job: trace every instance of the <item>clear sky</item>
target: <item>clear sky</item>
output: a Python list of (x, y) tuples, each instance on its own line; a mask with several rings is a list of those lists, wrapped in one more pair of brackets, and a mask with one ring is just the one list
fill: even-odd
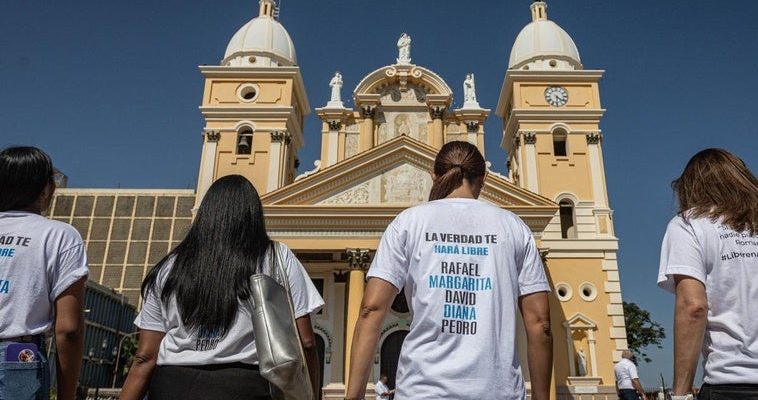
[[(197, 65), (218, 63), (232, 34), (259, 11), (256, 0), (76, 1), (0, 1), (0, 148), (12, 144), (31, 144), (46, 149), (74, 187), (194, 188), (200, 155), (202, 120), (198, 110), (203, 84)], [(758, 173), (758, 67), (758, 6), (757, 2), (669, 1), (548, 0), (548, 15), (574, 38), (586, 69), (606, 69), (600, 95), (607, 112), (602, 124), (606, 174), (616, 229), (621, 242), (619, 255), (624, 298), (650, 310), (671, 336), (673, 297), (655, 287), (660, 239), (675, 206), (669, 185), (694, 153), (706, 147), (725, 147), (741, 157)], [(466, 73), (476, 73), (478, 99), (483, 107), (495, 109), (513, 40), (530, 18), (529, 1), (331, 0), (283, 0), (281, 20), (293, 38), (312, 108), (323, 106), (329, 98), (328, 82), (336, 69), (344, 73), (344, 99), (368, 72), (395, 61), (397, 36), (406, 31), (413, 37), (412, 61), (436, 71), (454, 88), (456, 107), (462, 104), (462, 83)], [(660, 372), (671, 382), (671, 340), (665, 342), (666, 350), (652, 350), (653, 363), (640, 366), (644, 385), (655, 386)], [(504, 171), (505, 156), (498, 146), (503, 125), (493, 114), (486, 123), (487, 156), (497, 171)], [(300, 155), (302, 170), (311, 169), (320, 149), (319, 120), (312, 114), (306, 122), (306, 145)]]

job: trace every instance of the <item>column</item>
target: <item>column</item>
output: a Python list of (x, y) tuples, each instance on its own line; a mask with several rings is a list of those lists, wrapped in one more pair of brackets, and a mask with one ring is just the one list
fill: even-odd
[(347, 249), (350, 266), (350, 270), (348, 274), (348, 283), (346, 301), (346, 319), (344, 372), (345, 384), (347, 387), (349, 376), (351, 349), (352, 345), (354, 330), (359, 316), (361, 304), (365, 287), (365, 272), (368, 266), (370, 256), (368, 249)]
[(526, 132), (523, 134), (525, 147), (525, 156), (527, 175), (525, 179), (527, 185), (527, 189), (535, 193), (539, 193), (536, 153), (536, 145), (537, 135), (533, 132)]
[(597, 361), (596, 352), (596, 340), (594, 336), (594, 333), (592, 329), (588, 329), (586, 330), (588, 337), (591, 367), (591, 371), (592, 377), (598, 377)]
[(270, 133), (271, 137), (271, 143), (269, 153), (269, 167), (267, 183), (267, 192), (270, 192), (279, 188), (280, 186), (282, 157), (283, 155), (283, 142), (285, 139), (285, 131), (273, 131)]
[[(475, 121), (466, 121), (467, 133), (467, 141), (473, 145), (478, 146), (478, 138), (479, 122)], [(480, 150), (481, 152), (481, 147)]]
[(201, 159), (201, 164), (197, 187), (196, 202), (193, 211), (198, 208), (205, 194), (214, 181), (218, 141), (220, 140), (220, 132), (209, 130), (203, 133), (204, 143)]
[(364, 128), (361, 132), (360, 139), (360, 145), (359, 147), (360, 151), (366, 151), (374, 146), (374, 117), (376, 109), (375, 105), (363, 105), (361, 108), (361, 112), (364, 119)]
[(606, 198), (602, 172), (603, 172), (603, 167), (600, 158), (599, 146), (601, 139), (601, 135), (596, 132), (586, 134), (588, 149), (588, 156), (590, 165), (590, 169), (592, 181), (593, 197), (595, 203), (595, 207), (600, 208), (607, 208), (607, 202)]
[(442, 147), (445, 143), (444, 139), (443, 120), (444, 115), (445, 111), (445, 106), (433, 106), (430, 111), (432, 119), (432, 134), (430, 142), (431, 146), (438, 149)]
[(328, 147), (326, 157), (326, 165), (323, 167), (327, 167), (337, 163), (338, 159), (339, 136), (341, 132), (341, 128), (343, 124), (338, 120), (332, 120), (328, 122), (329, 131), (328, 136)]

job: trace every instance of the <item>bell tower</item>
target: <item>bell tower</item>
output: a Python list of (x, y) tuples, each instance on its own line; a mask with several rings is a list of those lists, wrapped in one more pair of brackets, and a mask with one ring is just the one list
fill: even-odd
[(601, 120), (605, 111), (600, 101), (599, 83), (605, 71), (584, 69), (576, 45), (568, 33), (548, 18), (547, 3), (536, 0), (531, 6), (532, 21), (519, 34), (514, 43), (496, 111), (503, 121), (502, 149), (506, 151), (510, 179), (517, 185), (551, 199), (559, 205), (559, 210), (543, 232), (537, 234), (553, 290), (551, 297), (551, 313), (554, 334), (554, 390), (560, 393), (583, 393), (614, 394), (613, 364), (618, 361), (627, 344), (617, 260), (618, 240), (615, 236), (607, 192), (603, 161)]
[(243, 175), (251, 181), (261, 195), (286, 185), (294, 180), (297, 164), (297, 152), (304, 145), (303, 128), (304, 117), (311, 112), (301, 73), (297, 63), (294, 45), (287, 31), (277, 19), (278, 11), (274, 0), (260, 0), (259, 16), (242, 26), (230, 40), (223, 59), (218, 66), (199, 66), (205, 81), (200, 109), (205, 121), (201, 161), (198, 180), (196, 208), (200, 203), (209, 186), (220, 177), (233, 174)]

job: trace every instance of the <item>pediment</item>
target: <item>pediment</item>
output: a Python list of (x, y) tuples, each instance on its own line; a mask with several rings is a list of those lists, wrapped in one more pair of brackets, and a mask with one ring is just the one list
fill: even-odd
[(593, 329), (597, 328), (597, 324), (587, 316), (581, 313), (576, 313), (573, 317), (568, 320), (563, 322), (564, 327), (569, 327), (573, 329)]
[[(431, 177), (429, 171), (432, 170), (437, 149), (407, 136), (400, 136), (312, 174), (289, 185), (267, 194), (262, 197), (263, 204), (268, 206), (283, 205), (386, 207), (409, 207), (426, 201), (431, 187)], [(481, 195), (481, 199), (499, 206), (509, 208), (538, 207), (542, 212), (557, 208), (556, 204), (550, 200), (512, 184), (501, 176), (491, 173), (487, 178)]]

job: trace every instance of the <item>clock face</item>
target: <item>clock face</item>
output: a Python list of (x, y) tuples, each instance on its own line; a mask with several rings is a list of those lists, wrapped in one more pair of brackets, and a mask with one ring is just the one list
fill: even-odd
[(564, 106), (568, 100), (568, 93), (566, 89), (562, 87), (548, 87), (545, 91), (544, 95), (546, 100), (551, 106), (558, 107)]

